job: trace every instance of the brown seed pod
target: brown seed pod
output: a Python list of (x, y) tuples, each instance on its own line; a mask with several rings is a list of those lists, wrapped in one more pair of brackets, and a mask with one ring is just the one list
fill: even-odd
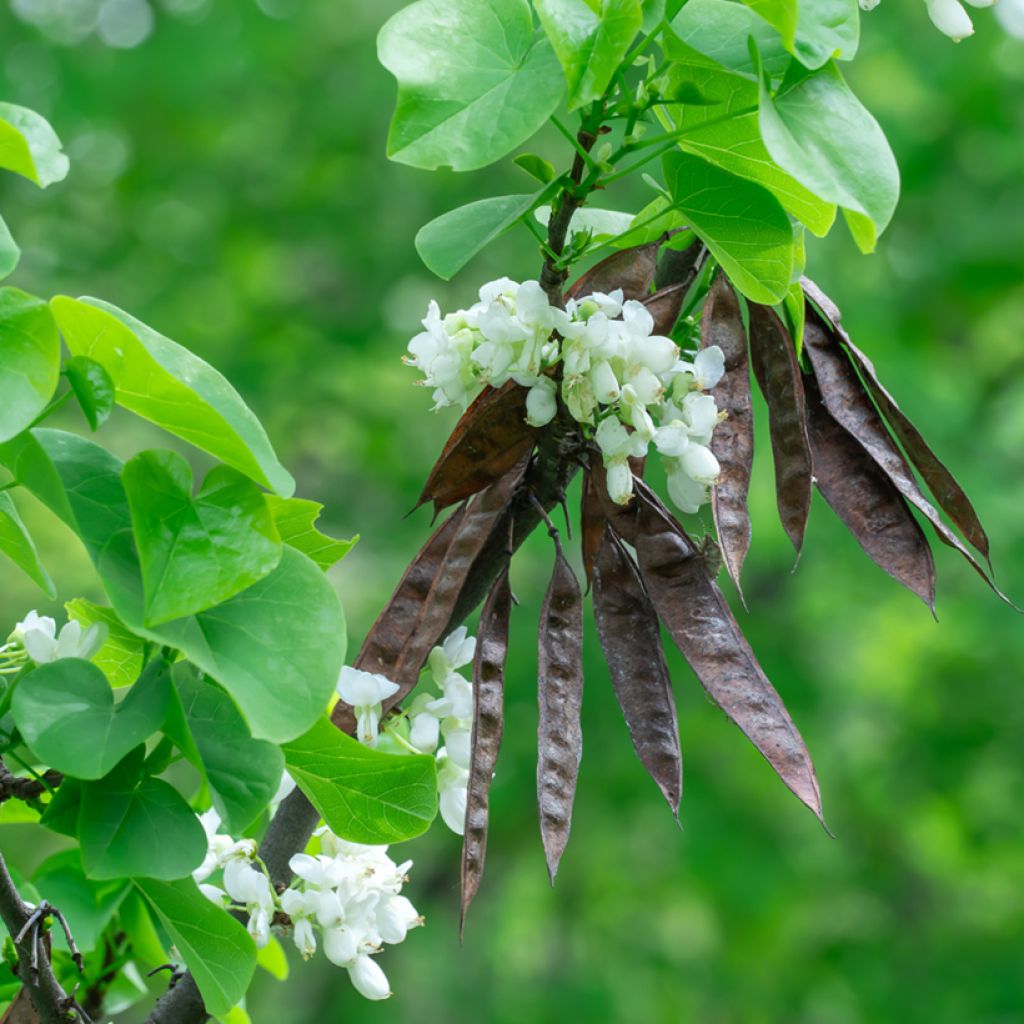
[(577, 579), (565, 558), (556, 536), (556, 556), (553, 574), (542, 606), (538, 635), (538, 694), (539, 710), (537, 788), (540, 827), (549, 875), (552, 884), (569, 837), (574, 799), (582, 750), (580, 715), (583, 686), (582, 651), (582, 596)]
[(718, 407), (728, 415), (715, 429), (710, 446), (721, 467), (720, 475), (712, 490), (712, 511), (725, 566), (745, 606), (740, 579), (742, 565), (750, 545), (751, 531), (748, 496), (753, 457), (754, 437), (747, 340), (737, 297), (724, 274), (719, 274), (710, 289), (701, 323), (701, 344), (704, 349), (715, 344), (722, 349), (725, 359), (725, 374), (712, 391)]
[(750, 303), (750, 347), (753, 370), (768, 407), (778, 509), (782, 524), (799, 557), (803, 544), (811, 502), (812, 466), (807, 427), (804, 388), (793, 341), (778, 315), (769, 307)]
[(597, 292), (607, 293), (622, 288), (624, 299), (642, 300), (649, 295), (656, 271), (659, 241), (614, 252), (584, 273), (566, 292), (566, 299), (576, 298)]
[(689, 285), (678, 284), (663, 288), (644, 300), (643, 304), (651, 315), (654, 321), (653, 334), (665, 336), (670, 335), (679, 317), (684, 299)]
[(583, 476), (580, 510), (581, 553), (588, 586), (592, 583), (594, 564), (601, 546), (607, 520), (603, 510), (603, 504), (597, 491), (598, 484), (593, 473), (586, 471)]
[(657, 614), (645, 590), (633, 561), (610, 527), (606, 527), (597, 559), (593, 584), (593, 600), (596, 625), (617, 698), (638, 757), (663, 794), (674, 814), (678, 816), (682, 787), (682, 763), (676, 709), (662, 646)]
[(640, 489), (638, 493), (634, 544), (644, 585), (660, 617), (708, 694), (760, 751), (789, 789), (821, 819), (821, 798), (811, 758), (782, 701), (761, 668), (719, 590), (709, 578), (698, 552), (679, 524), (665, 515)]
[(469, 906), (478, 890), (484, 869), (489, 817), (489, 793), (503, 733), (504, 679), (512, 599), (507, 566), (495, 581), (485, 603), (480, 619), (473, 669), (474, 702), (470, 765), (461, 870), (461, 897), (460, 938)]

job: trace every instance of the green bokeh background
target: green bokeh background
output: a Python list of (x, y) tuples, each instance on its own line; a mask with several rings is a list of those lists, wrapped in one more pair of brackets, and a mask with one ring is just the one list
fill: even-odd
[[(570, 1021), (725, 1024), (1007, 1024), (1024, 1020), (1024, 719), (1022, 619), (996, 601), (954, 552), (938, 549), (940, 623), (868, 561), (819, 500), (798, 572), (775, 514), (767, 446), (762, 440), (752, 495), (755, 538), (745, 577), (751, 612), (738, 617), (816, 756), (831, 840), (701, 693), (686, 665), (670, 654), (687, 766), (681, 831), (635, 760), (588, 620), (585, 751), (572, 840), (554, 891), (547, 882), (534, 814), (535, 622), (552, 554), (546, 537), (534, 537), (513, 570), (517, 594), (505, 740), (495, 785), (488, 871), (460, 948), (457, 938), (459, 841), (440, 827), (407, 848), (415, 863), (408, 892), (429, 923), (381, 958), (396, 994), (387, 1004), (366, 1004), (323, 958), (295, 967), (287, 986), (261, 978), (248, 1003), (255, 1021), (542, 1024)], [(469, 302), (482, 280), (537, 273), (536, 249), (526, 234), (508, 236), (448, 285), (434, 281), (418, 262), (411, 239), (420, 224), (457, 203), (528, 186), (516, 168), (432, 175), (388, 163), (382, 155), (394, 84), (375, 61), (374, 34), (397, 2), (216, 0), (181, 18), (158, 11), (154, 34), (135, 50), (108, 49), (95, 40), (62, 47), (3, 10), (0, 67), (4, 98), (40, 109), (54, 121), (73, 159), (70, 178), (42, 194), (19, 180), (2, 182), (2, 210), (25, 253), (13, 282), (34, 292), (101, 295), (187, 345), (228, 374), (262, 418), (305, 495), (325, 501), (331, 529), (364, 538), (336, 573), (355, 647), (429, 527), (426, 511), (404, 518), (454, 418), (435, 414), (398, 359), (431, 295), (449, 307)], [(811, 248), (810, 271), (846, 310), (846, 324), (911, 415), (960, 476), (989, 527), (1000, 584), (1024, 602), (1024, 42), (1008, 39), (987, 11), (975, 12), (978, 35), (957, 47), (933, 30), (917, 0), (888, 0), (864, 20), (864, 46), (848, 77), (889, 133), (903, 173), (903, 202), (875, 257), (861, 258), (843, 232)], [(64, 596), (97, 594), (85, 559), (55, 521), (38, 512), (42, 547)], [(12, 623), (42, 599), (8, 567), (0, 591), (0, 624)], [(103, 433), (123, 453), (167, 441), (121, 413)], [(28, 866), (44, 853), (20, 827), (2, 835)], [(561, 166), (567, 156), (553, 133), (539, 149)], [(628, 209), (628, 192), (607, 199)]]

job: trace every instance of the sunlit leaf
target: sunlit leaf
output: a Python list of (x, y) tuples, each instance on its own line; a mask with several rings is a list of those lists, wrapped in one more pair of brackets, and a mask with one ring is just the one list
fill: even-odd
[(23, 176), (44, 188), (63, 179), (68, 174), (69, 160), (61, 150), (61, 142), (49, 122), (35, 111), (8, 103), (0, 103), (0, 166)]
[(274, 495), (267, 495), (266, 499), (282, 541), (301, 552), (325, 571), (344, 558), (359, 540), (358, 535), (348, 540), (340, 540), (327, 536), (315, 526), (323, 507), (320, 503), (306, 499), (294, 498), (284, 498)]
[(0, 441), (6, 441), (29, 427), (51, 399), (59, 381), (60, 363), (60, 344), (55, 322), (45, 302), (13, 287), (0, 288), (0, 404)]
[(56, 595), (56, 590), (52, 581), (41, 562), (34, 543), (9, 494), (0, 491), (0, 551), (5, 555), (38, 585), (52, 600)]

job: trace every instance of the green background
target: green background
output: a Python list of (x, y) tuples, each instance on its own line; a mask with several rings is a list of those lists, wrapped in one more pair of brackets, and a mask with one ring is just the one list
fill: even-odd
[[(752, 497), (755, 538), (745, 577), (751, 612), (738, 617), (815, 754), (831, 840), (704, 696), (679, 657), (671, 655), (686, 762), (681, 832), (633, 756), (588, 619), (584, 759), (572, 839), (554, 891), (549, 890), (534, 814), (536, 617), (552, 558), (548, 538), (536, 535), (513, 569), (517, 595), (505, 743), (498, 766), (487, 873), (460, 949), (457, 938), (459, 841), (440, 826), (402, 852), (416, 861), (407, 891), (429, 924), (380, 958), (396, 994), (388, 1004), (367, 1004), (321, 956), (280, 986), (263, 975), (249, 1002), (255, 1021), (596, 1022), (1003, 1024), (1024, 1020), (1024, 723), (1022, 619), (995, 600), (954, 552), (938, 549), (940, 623), (865, 558), (818, 499), (798, 572), (776, 516), (764, 433)], [(375, 61), (374, 35), (396, 2), (222, 0), (173, 15), (159, 8), (153, 34), (135, 50), (109, 49), (94, 37), (68, 47), (1, 11), (3, 98), (38, 108), (52, 119), (73, 158), (70, 178), (45, 192), (5, 178), (0, 204), (25, 257), (11, 282), (35, 292), (101, 295), (185, 344), (228, 374), (262, 418), (304, 496), (325, 500), (329, 527), (364, 539), (335, 573), (356, 646), (429, 528), (426, 509), (404, 520), (454, 417), (435, 414), (399, 358), (431, 295), (448, 308), (469, 303), (482, 280), (537, 273), (536, 248), (526, 233), (507, 237), (445, 286), (420, 267), (411, 243), (417, 226), (462, 201), (531, 187), (516, 168), (432, 175), (389, 164), (382, 155), (394, 84)], [(1024, 41), (1009, 40), (988, 11), (972, 11), (979, 33), (957, 47), (934, 31), (915, 0), (888, 0), (864, 20), (864, 43), (849, 78), (890, 136), (904, 177), (902, 204), (875, 257), (861, 258), (843, 232), (811, 249), (810, 271), (846, 310), (846, 326), (973, 497), (990, 531), (1000, 584), (1024, 602)], [(26, 504), (62, 595), (98, 596), (85, 559), (55, 521)], [(0, 594), (0, 633), (32, 607), (54, 611), (7, 565)], [(122, 455), (167, 441), (123, 413), (103, 433)], [(26, 868), (43, 856), (28, 829), (6, 828), (1, 839)], [(553, 133), (538, 148), (561, 167), (566, 148)], [(607, 203), (625, 209), (645, 196), (614, 193)]]

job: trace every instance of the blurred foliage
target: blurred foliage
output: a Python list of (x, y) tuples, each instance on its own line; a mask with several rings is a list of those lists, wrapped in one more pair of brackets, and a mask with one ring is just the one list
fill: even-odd
[[(761, 451), (752, 498), (756, 530), (747, 579), (751, 613), (739, 618), (815, 754), (833, 841), (791, 797), (738, 733), (705, 701), (687, 668), (674, 656), (687, 773), (681, 832), (634, 758), (590, 629), (583, 769), (574, 832), (555, 891), (548, 889), (533, 807), (535, 622), (552, 556), (546, 536), (535, 536), (513, 570), (517, 595), (506, 738), (495, 786), (488, 870), (460, 949), (457, 939), (458, 841), (440, 827), (408, 849), (415, 861), (410, 894), (429, 922), (382, 961), (397, 995), (386, 1005), (365, 1004), (323, 959), (294, 972), (287, 986), (264, 978), (249, 1000), (256, 1021), (545, 1022), (752, 1024), (1007, 1024), (1024, 1019), (1024, 828), (1018, 800), (1024, 784), (1021, 618), (995, 601), (955, 553), (939, 550), (941, 623), (870, 563), (819, 501), (798, 573), (775, 516), (768, 452)], [(420, 224), (455, 204), (528, 185), (516, 170), (429, 175), (387, 163), (382, 153), (394, 85), (375, 60), (374, 32), (398, 4), (315, 0), (156, 3), (150, 35), (132, 49), (108, 47), (96, 33), (65, 46), (3, 10), (3, 98), (40, 109), (60, 131), (73, 160), (69, 179), (40, 195), (27, 183), (5, 179), (1, 204), (25, 255), (13, 283), (38, 292), (102, 295), (191, 347), (228, 374), (263, 418), (304, 495), (327, 502), (326, 524), (364, 539), (333, 576), (344, 597), (355, 646), (428, 530), (426, 510), (403, 520), (452, 421), (435, 415), (398, 360), (430, 296), (464, 305), (482, 279), (537, 273), (535, 245), (525, 233), (508, 237), (445, 286), (418, 265), (411, 239)], [(992, 536), (1000, 585), (1024, 602), (1024, 40), (1009, 39), (985, 10), (976, 13), (977, 36), (957, 47), (932, 30), (921, 2), (888, 0), (864, 20), (865, 42), (850, 77), (891, 138), (904, 175), (903, 201), (876, 257), (860, 257), (842, 232), (811, 250), (810, 271), (846, 311), (846, 326), (974, 498)], [(96, 596), (87, 563), (55, 521), (47, 520), (42, 546), (62, 590)], [(13, 623), (29, 606), (52, 611), (22, 578), (4, 569), (0, 622)], [(164, 443), (122, 413), (113, 432), (128, 448)], [(6, 828), (2, 840), (28, 865), (42, 858), (25, 829)], [(552, 133), (542, 155), (564, 165), (564, 144)], [(644, 196), (610, 195), (607, 203), (626, 209)]]

